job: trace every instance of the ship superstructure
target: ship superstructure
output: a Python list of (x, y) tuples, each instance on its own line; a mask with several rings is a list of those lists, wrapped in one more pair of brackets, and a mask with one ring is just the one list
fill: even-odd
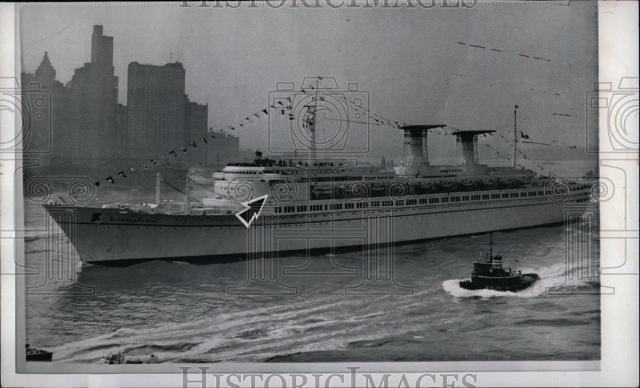
[[(567, 195), (560, 198), (549, 193), (549, 177), (539, 176), (529, 169), (508, 167), (491, 167), (480, 163), (478, 156), (478, 135), (491, 135), (492, 131), (457, 130), (453, 133), (461, 147), (463, 163), (456, 165), (431, 165), (427, 149), (428, 131), (445, 125), (409, 125), (401, 128), (404, 132), (403, 159), (392, 171), (369, 165), (333, 159), (318, 159), (314, 156), (304, 159), (274, 160), (257, 155), (255, 162), (231, 164), (213, 175), (214, 196), (196, 201), (187, 200), (182, 208), (161, 206), (73, 207), (48, 204), (46, 208), (74, 244), (82, 260), (93, 263), (114, 264), (153, 259), (197, 259), (224, 260), (234, 257), (251, 257), (263, 253), (323, 250), (404, 242), (557, 223), (564, 221), (564, 207), (571, 203), (590, 201), (589, 186), (579, 182), (566, 183)], [(256, 222), (245, 224), (239, 222), (235, 214), (244, 209), (251, 200), (266, 195), (265, 203)], [(392, 231), (369, 239), (371, 231), (349, 238), (350, 231), (362, 230), (372, 218), (386, 220)]]

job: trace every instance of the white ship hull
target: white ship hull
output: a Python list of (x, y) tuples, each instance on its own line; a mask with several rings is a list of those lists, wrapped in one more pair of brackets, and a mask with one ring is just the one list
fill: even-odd
[(47, 206), (48, 210), (74, 245), (83, 262), (102, 264), (131, 264), (138, 261), (157, 259), (197, 259), (215, 261), (249, 258), (298, 251), (351, 248), (359, 249), (364, 247), (495, 231), (530, 227), (564, 222), (568, 204), (563, 201), (552, 201), (547, 198), (519, 199), (433, 206), (426, 206), (311, 213), (288, 215), (277, 215), (267, 210), (250, 228), (245, 228), (234, 215), (174, 215), (133, 213), (125, 210), (75, 207)]

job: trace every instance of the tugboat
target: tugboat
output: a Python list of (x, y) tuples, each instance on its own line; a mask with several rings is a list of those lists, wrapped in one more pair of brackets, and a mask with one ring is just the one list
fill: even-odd
[(125, 357), (123, 353), (119, 352), (115, 354), (111, 354), (111, 353), (107, 356), (103, 357), (104, 360), (106, 364), (123, 364), (125, 361)]
[(517, 292), (525, 289), (531, 286), (540, 279), (539, 275), (532, 273), (521, 274), (521, 271), (513, 272), (511, 268), (505, 269), (502, 266), (502, 256), (493, 254), (493, 239), (491, 233), (490, 238), (490, 253), (481, 260), (474, 262), (474, 271), (472, 272), (470, 280), (464, 280), (459, 282), (460, 287), (470, 290), (487, 289), (501, 291)]
[(33, 348), (31, 348), (29, 344), (26, 344), (26, 361), (51, 361), (52, 359), (52, 352), (51, 352), (44, 350)]
[(120, 352), (113, 354), (110, 353), (108, 356), (102, 357), (106, 364), (146, 364), (155, 363), (159, 362), (158, 358), (155, 354), (151, 354), (148, 359), (126, 359), (126, 358), (123, 352)]

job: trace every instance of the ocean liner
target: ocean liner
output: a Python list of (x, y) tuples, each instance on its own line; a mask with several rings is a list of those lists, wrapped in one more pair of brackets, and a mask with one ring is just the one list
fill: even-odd
[[(491, 135), (491, 130), (458, 130), (454, 132), (462, 153), (462, 163), (455, 165), (434, 165), (430, 163), (427, 148), (428, 131), (445, 125), (409, 125), (401, 127), (404, 132), (402, 161), (392, 169), (332, 159), (318, 159), (313, 151), (303, 160), (274, 160), (258, 155), (253, 163), (232, 163), (212, 175), (215, 196), (192, 201), (187, 189), (185, 204), (162, 204), (156, 194), (156, 203), (133, 205), (72, 206), (47, 203), (46, 209), (74, 245), (82, 261), (95, 264), (122, 265), (152, 259), (221, 261), (303, 251), (350, 249), (362, 249), (374, 246), (559, 223), (565, 220), (565, 207), (590, 200), (589, 186), (579, 181), (563, 182), (560, 190), (549, 183), (552, 178), (539, 175), (528, 169), (512, 167), (491, 167), (478, 161), (478, 135)], [(311, 113), (311, 133), (316, 119)]]

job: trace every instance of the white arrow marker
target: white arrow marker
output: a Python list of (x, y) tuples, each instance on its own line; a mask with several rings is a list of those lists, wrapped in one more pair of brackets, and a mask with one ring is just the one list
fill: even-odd
[(246, 228), (249, 228), (253, 222), (259, 217), (262, 211), (268, 197), (268, 195), (263, 195), (265, 196), (258, 197), (246, 202), (242, 203), (245, 208), (237, 213), (235, 215)]

